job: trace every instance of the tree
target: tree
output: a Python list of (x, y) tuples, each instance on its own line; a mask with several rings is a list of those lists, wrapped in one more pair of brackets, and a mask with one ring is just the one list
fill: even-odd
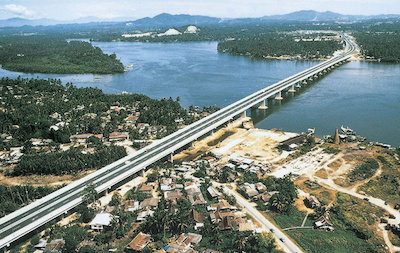
[(275, 240), (272, 234), (267, 232), (263, 232), (264, 233), (249, 236), (248, 242), (246, 245), (246, 252), (251, 253), (255, 253), (264, 252), (266, 253), (270, 252), (274, 252), (276, 245)]
[(121, 203), (122, 196), (117, 192), (115, 192), (112, 196), (112, 198), (108, 205), (113, 206), (119, 206)]
[(82, 198), (83, 204), (88, 205), (93, 209), (97, 209), (99, 204), (98, 197), (99, 197), (98, 193), (95, 188), (97, 186), (93, 183), (88, 183), (82, 192)]

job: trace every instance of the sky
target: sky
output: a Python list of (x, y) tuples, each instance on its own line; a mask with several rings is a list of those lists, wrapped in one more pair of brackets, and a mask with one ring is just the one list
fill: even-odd
[(152, 17), (161, 13), (201, 15), (223, 18), (260, 17), (268, 15), (285, 14), (301, 10), (332, 11), (342, 14), (363, 15), (392, 14), (400, 14), (400, 0), (0, 0), (0, 20), (17, 17), (29, 19), (35, 19), (46, 18), (60, 20), (73, 20), (89, 16), (93, 16), (105, 19), (123, 19), (127, 18), (136, 19), (146, 17)]

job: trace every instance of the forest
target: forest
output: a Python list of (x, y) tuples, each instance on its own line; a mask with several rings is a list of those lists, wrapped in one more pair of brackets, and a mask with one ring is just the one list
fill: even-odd
[(316, 59), (325, 58), (333, 54), (334, 51), (342, 48), (342, 44), (339, 42), (330, 40), (328, 41), (303, 41), (305, 40), (296, 41), (292, 35), (287, 35), (274, 33), (270, 33), (259, 37), (251, 38), (246, 38), (231, 40), (218, 43), (218, 52), (230, 53), (236, 55), (243, 55), (258, 58), (288, 56), (297, 56), (298, 59)]
[(384, 62), (400, 63), (400, 33), (388, 32), (371, 32), (367, 33), (357, 33), (353, 35), (357, 38), (357, 42), (362, 50), (362, 54), (367, 57), (370, 57), (379, 61)]
[(107, 74), (124, 73), (124, 68), (121, 62), (117, 59), (115, 54), (108, 55), (103, 53), (101, 49), (83, 41), (67, 41), (61, 38), (57, 38), (52, 36), (34, 35), (27, 36), (23, 35), (14, 35), (0, 38), (0, 63), (3, 69), (14, 71), (29, 73), (44, 73), (75, 74), (90, 73), (99, 74)]
[(98, 145), (93, 154), (83, 152), (82, 148), (70, 148), (69, 150), (62, 152), (55, 152), (39, 154), (24, 155), (21, 160), (21, 161), (12, 171), (11, 176), (25, 176), (34, 174), (41, 175), (62, 175), (66, 174), (71, 175), (83, 171), (98, 169), (107, 165), (127, 155), (124, 147), (120, 146), (110, 146)]

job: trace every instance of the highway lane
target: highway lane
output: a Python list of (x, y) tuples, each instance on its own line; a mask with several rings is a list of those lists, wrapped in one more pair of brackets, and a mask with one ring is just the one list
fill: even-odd
[[(110, 178), (126, 173), (132, 170), (129, 174), (134, 174), (153, 162), (151, 157), (166, 151), (171, 152), (194, 140), (190, 137), (199, 133), (210, 127), (216, 127), (228, 121), (234, 116), (267, 98), (288, 87), (294, 82), (298, 82), (307, 76), (314, 75), (314, 72), (319, 72), (328, 66), (336, 63), (336, 61), (343, 60), (350, 53), (346, 53), (341, 56), (335, 57), (327, 61), (317, 65), (298, 74), (281, 81), (246, 97), (197, 122), (162, 139), (159, 143), (148, 146), (147, 152), (139, 151), (129, 157), (120, 160), (94, 173), (75, 185), (69, 189), (62, 189), (57, 192), (50, 202), (37, 203), (30, 208), (26, 208), (25, 212), (10, 218), (7, 216), (0, 219), (0, 239), (18, 231), (17, 227), (23, 227), (31, 222), (50, 212), (49, 210), (60, 208), (64, 203), (80, 197), (81, 192), (85, 185), (93, 181), (98, 185), (107, 184)], [(74, 207), (72, 207), (65, 209), (68, 210)], [(22, 220), (21, 217), (27, 217)], [(0, 247), (4, 246), (0, 244)], [(129, 162), (129, 164), (124, 163)]]

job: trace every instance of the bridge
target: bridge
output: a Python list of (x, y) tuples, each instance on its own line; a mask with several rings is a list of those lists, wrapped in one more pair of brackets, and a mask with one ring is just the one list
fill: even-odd
[(66, 213), (73, 208), (82, 203), (82, 192), (86, 185), (93, 183), (96, 187), (97, 192), (103, 192), (131, 176), (143, 170), (148, 166), (157, 161), (163, 158), (232, 119), (236, 115), (245, 114), (246, 110), (250, 108), (261, 104), (261, 108), (266, 108), (265, 100), (271, 97), (275, 97), (275, 99), (282, 99), (282, 92), (293, 92), (304, 83), (314, 79), (324, 74), (330, 70), (338, 66), (349, 59), (356, 48), (353, 43), (345, 34), (341, 33), (340, 36), (345, 43), (344, 51), (332, 58), (319, 64), (258, 91), (184, 128), (146, 147), (109, 165), (54, 192), (0, 219), (0, 249), (9, 247), (11, 243), (17, 240), (54, 219)]

